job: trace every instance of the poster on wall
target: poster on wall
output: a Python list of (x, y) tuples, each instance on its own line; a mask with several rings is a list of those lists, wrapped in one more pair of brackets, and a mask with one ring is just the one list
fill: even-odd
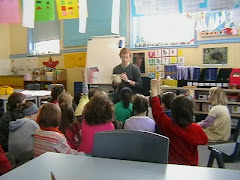
[(133, 64), (134, 64), (140, 68), (141, 73), (145, 73), (146, 72), (145, 69), (145, 53), (143, 52), (139, 53), (133, 53)]
[(226, 65), (227, 63), (227, 54), (228, 48), (226, 47), (223, 47), (219, 48), (203, 48), (203, 65), (213, 64), (218, 65)]

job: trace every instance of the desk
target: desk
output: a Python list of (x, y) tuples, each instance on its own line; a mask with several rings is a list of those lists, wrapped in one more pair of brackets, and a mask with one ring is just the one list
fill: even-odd
[[(46, 98), (50, 97), (51, 91), (39, 90), (38, 91), (34, 90), (15, 90), (15, 92), (20, 92), (26, 95), (26, 100), (33, 100), (38, 107), (42, 106), (41, 105), (41, 100), (42, 98)], [(11, 95), (0, 95), (0, 100), (4, 101), (3, 102), (4, 114), (7, 110), (7, 107), (8, 97)]]
[(201, 180), (240, 180), (240, 171), (236, 170), (232, 170), (212, 168), (177, 165), (170, 165), (155, 163), (139, 162), (133, 161), (119, 160), (73, 155), (48, 152), (17, 168), (0, 177), (0, 180), (12, 180), (16, 179), (25, 180), (51, 180), (50, 176), (50, 172), (53, 172), (57, 180), (122, 180), (126, 179), (131, 180)]

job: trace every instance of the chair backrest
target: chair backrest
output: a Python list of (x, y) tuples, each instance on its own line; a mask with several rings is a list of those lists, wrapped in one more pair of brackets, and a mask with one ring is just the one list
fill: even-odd
[(147, 162), (168, 163), (169, 143), (169, 138), (155, 133), (145, 131), (123, 130), (116, 130), (112, 131), (105, 131), (96, 133), (94, 137), (94, 144), (93, 149), (92, 156), (98, 157), (118, 159), (127, 160), (131, 160)]

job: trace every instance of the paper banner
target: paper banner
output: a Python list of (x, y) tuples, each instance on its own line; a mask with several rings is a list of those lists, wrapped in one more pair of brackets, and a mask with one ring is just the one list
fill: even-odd
[(161, 58), (155, 58), (155, 64), (157, 65), (161, 65), (162, 63)]
[(162, 51), (160, 50), (155, 50), (155, 57), (162, 57)]
[(182, 49), (178, 49), (178, 56), (183, 56), (183, 50)]
[(149, 65), (148, 68), (148, 72), (155, 72), (156, 71), (155, 66), (156, 65)]
[(180, 64), (184, 64), (184, 57), (178, 57), (178, 63)]
[(52, 0), (36, 0), (35, 7), (35, 21), (50, 21), (55, 20), (55, 8), (54, 1)]
[(79, 18), (78, 0), (58, 0), (55, 2), (57, 2), (58, 18), (61, 19), (68, 19)]
[(81, 33), (85, 33), (86, 31), (87, 15), (87, 0), (79, 0), (79, 16), (80, 14), (79, 19), (79, 32)]
[(177, 63), (177, 57), (170, 57), (170, 63), (173, 64)]
[(170, 56), (177, 56), (177, 49), (170, 49)]
[(20, 19), (19, 0), (10, 0), (12, 1), (6, 0), (1, 0), (0, 3), (0, 23), (20, 23)]
[(34, 28), (35, 11), (35, 0), (23, 0), (23, 26), (26, 27), (30, 28)]
[(86, 67), (86, 53), (76, 53), (72, 54), (65, 54), (64, 57), (64, 64), (65, 68), (81, 67)]
[(151, 65), (155, 65), (155, 59), (153, 58), (148, 58), (148, 64)]
[(155, 77), (155, 73), (148, 73), (149, 78), (154, 79)]
[(163, 57), (162, 60), (162, 64), (167, 64), (165, 65), (169, 64), (170, 59), (168, 58), (170, 57)]
[(148, 58), (154, 58), (155, 56), (155, 51), (153, 50), (149, 51), (148, 52)]
[(115, 34), (119, 34), (119, 25), (120, 21), (119, 23), (120, 19), (120, 0), (112, 0), (112, 13), (111, 28), (111, 32)]
[(162, 52), (162, 57), (165, 57), (170, 55), (170, 53), (169, 49), (163, 49)]

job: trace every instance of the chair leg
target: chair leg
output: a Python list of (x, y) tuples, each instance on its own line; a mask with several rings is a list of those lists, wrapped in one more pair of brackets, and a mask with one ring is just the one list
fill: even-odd
[(214, 159), (218, 160), (217, 161), (217, 163), (219, 168), (225, 168), (225, 165), (224, 160), (222, 154), (222, 153), (217, 150), (213, 148), (211, 151), (207, 167), (212, 167)]

